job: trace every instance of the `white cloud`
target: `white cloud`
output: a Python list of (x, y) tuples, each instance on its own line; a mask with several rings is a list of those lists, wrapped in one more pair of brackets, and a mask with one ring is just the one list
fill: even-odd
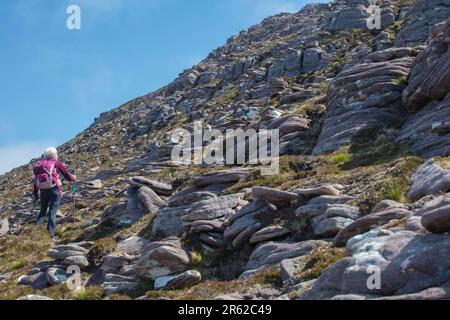
[(22, 143), (11, 145), (0, 145), (0, 175), (5, 173), (19, 166), (27, 164), (31, 160), (41, 156), (44, 149), (47, 147), (55, 145), (55, 141), (50, 140), (46, 141), (39, 141)]

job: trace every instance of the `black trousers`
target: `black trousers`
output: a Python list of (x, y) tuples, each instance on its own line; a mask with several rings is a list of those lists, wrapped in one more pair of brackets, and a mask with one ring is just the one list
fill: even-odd
[(55, 188), (47, 190), (40, 190), (41, 209), (39, 214), (37, 218), (37, 225), (43, 225), (48, 210), (48, 221), (47, 228), (51, 237), (53, 237), (55, 233), (56, 223), (56, 217), (58, 209), (60, 205), (61, 200), (61, 196), (58, 188)]

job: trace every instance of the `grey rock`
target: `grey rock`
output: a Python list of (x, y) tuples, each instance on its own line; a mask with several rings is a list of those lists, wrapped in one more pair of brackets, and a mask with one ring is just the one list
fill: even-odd
[(399, 208), (395, 208), (384, 211), (372, 213), (368, 215), (358, 219), (346, 227), (337, 234), (332, 243), (336, 246), (345, 246), (345, 245), (349, 239), (356, 235), (364, 233), (370, 230), (388, 223), (390, 221), (396, 219), (398, 220), (406, 218), (410, 216), (411, 212), (407, 210)]
[(252, 253), (247, 264), (246, 269), (257, 269), (263, 266), (268, 266), (276, 264), (286, 259), (291, 258), (302, 256), (321, 245), (326, 244), (326, 242), (318, 240), (311, 240), (297, 243), (269, 242), (258, 245)]
[(126, 254), (124, 253), (116, 252), (106, 256), (100, 269), (107, 273), (116, 272), (121, 268), (129, 264), (133, 259), (133, 257)]
[(314, 217), (311, 222), (312, 229), (315, 236), (328, 237), (332, 237), (336, 236), (339, 232), (349, 225), (355, 221), (346, 217), (337, 217), (327, 218), (317, 222), (314, 221)]
[(418, 216), (422, 216), (422, 224), (424, 228), (433, 233), (445, 233), (450, 232), (450, 193), (439, 197), (431, 201), (426, 203), (422, 209), (417, 213)]
[(146, 186), (153, 190), (155, 192), (160, 195), (167, 196), (172, 194), (173, 189), (171, 185), (161, 182), (153, 180), (151, 180), (141, 176), (136, 176), (126, 181), (130, 184), (137, 187), (142, 187)]
[(9, 231), (9, 222), (7, 218), (3, 219), (0, 219), (0, 237), (2, 237), (8, 233)]
[(141, 202), (149, 213), (154, 215), (155, 214), (159, 211), (159, 208), (165, 206), (166, 203), (151, 189), (147, 187), (141, 187), (137, 192), (137, 197)]
[(64, 283), (67, 281), (68, 277), (65, 269), (57, 268), (49, 268), (46, 272), (45, 274), (47, 282), (52, 285), (56, 285)]
[(62, 264), (70, 266), (75, 265), (79, 266), (81, 268), (86, 268), (89, 266), (89, 262), (87, 258), (84, 256), (69, 256), (62, 261)]
[(17, 300), (34, 301), (40, 301), (49, 300), (53, 300), (53, 299), (46, 296), (40, 295), (27, 295), (19, 298)]
[(294, 201), (299, 200), (300, 196), (295, 193), (281, 190), (264, 187), (252, 187), (252, 197), (256, 200), (263, 200), (269, 203), (273, 204), (277, 206), (285, 206), (289, 205)]
[(170, 238), (157, 244), (146, 253), (137, 261), (136, 268), (139, 275), (141, 277), (154, 280), (159, 277), (170, 275), (185, 271), (190, 261), (190, 259), (185, 250), (182, 248), (179, 240), (175, 238)]
[(245, 169), (239, 169), (235, 170), (230, 170), (214, 172), (201, 175), (193, 178), (192, 181), (193, 185), (200, 188), (213, 184), (235, 183), (244, 178), (249, 174), (249, 170)]
[(325, 195), (334, 196), (338, 196), (340, 195), (340, 191), (335, 188), (331, 185), (324, 185), (315, 188), (305, 189), (295, 189), (293, 192), (300, 195), (311, 198)]
[[(407, 77), (416, 51), (412, 50), (398, 50), (394, 51), (390, 50), (388, 54), (382, 55), (378, 53), (374, 56), (368, 56), (364, 62), (346, 66), (330, 84), (327, 97), (327, 112), (323, 128), (313, 152), (314, 155), (332, 152), (343, 146), (350, 144), (353, 137), (363, 130), (376, 130), (380, 127), (399, 124), (404, 120), (404, 115), (401, 100), (401, 94), (406, 85), (397, 80)], [(393, 59), (384, 61), (378, 61), (382, 58)]]
[[(443, 235), (433, 235), (419, 236), (415, 233), (408, 231), (402, 231), (389, 235), (363, 239), (348, 248), (349, 255), (324, 271), (314, 285), (312, 289), (302, 294), (301, 299), (327, 299), (337, 295), (350, 294), (368, 294), (382, 296), (395, 296), (416, 293), (449, 281), (450, 273), (450, 260), (440, 258), (449, 254), (450, 246), (450, 237)], [(367, 268), (379, 267), (381, 278), (381, 289), (372, 289), (367, 286), (369, 273)], [(422, 270), (427, 270), (426, 274)]]
[(407, 195), (410, 200), (416, 201), (428, 195), (438, 195), (446, 192), (450, 190), (450, 171), (444, 169), (437, 164), (431, 159), (430, 159), (418, 168), (411, 180), (412, 182), (411, 188), (409, 190)]
[(117, 247), (118, 251), (119, 251), (131, 256), (135, 256), (140, 255), (143, 250), (143, 248), (150, 244), (150, 241), (144, 238), (138, 236), (134, 236), (129, 238), (118, 243)]
[(273, 240), (287, 235), (290, 234), (290, 230), (286, 228), (279, 226), (271, 226), (262, 229), (258, 231), (252, 235), (249, 242), (252, 244)]
[(200, 283), (201, 279), (201, 275), (198, 271), (194, 270), (190, 270), (185, 272), (178, 275), (172, 276), (168, 276), (160, 277), (155, 280), (155, 284), (154, 286), (155, 290), (179, 290), (188, 288), (194, 286), (199, 283)]

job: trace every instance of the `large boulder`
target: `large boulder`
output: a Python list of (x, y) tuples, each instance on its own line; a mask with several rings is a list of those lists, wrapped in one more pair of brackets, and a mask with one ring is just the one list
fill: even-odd
[(236, 169), (230, 170), (220, 171), (209, 173), (194, 177), (192, 180), (193, 185), (196, 187), (201, 188), (209, 185), (216, 184), (231, 183), (235, 183), (249, 174), (249, 169)]
[(180, 240), (177, 238), (169, 238), (159, 242), (155, 242), (151, 244), (146, 248), (147, 252), (137, 261), (136, 268), (139, 276), (146, 279), (154, 280), (160, 277), (165, 276), (172, 275), (186, 270), (190, 262), (190, 259), (187, 253), (182, 247)]
[(374, 212), (366, 216), (360, 218), (350, 224), (340, 231), (333, 240), (333, 244), (338, 247), (345, 246), (348, 240), (353, 237), (357, 235), (365, 233), (375, 228), (383, 225), (395, 219), (400, 220), (408, 217), (412, 214), (409, 210), (400, 208), (394, 208), (383, 211), (378, 212)]
[(422, 225), (429, 231), (433, 233), (445, 233), (450, 232), (450, 193), (439, 197), (431, 201), (426, 203), (422, 209), (417, 213), (418, 216), (422, 216)]
[(183, 273), (177, 275), (160, 277), (155, 280), (155, 290), (179, 290), (188, 288), (193, 286), (197, 284), (201, 281), (201, 275), (198, 271), (194, 270), (190, 270)]
[[(359, 241), (353, 241), (348, 248), (348, 256), (325, 270), (315, 283), (312, 288), (301, 295), (300, 299), (328, 299), (338, 295), (356, 294), (361, 295), (384, 296), (391, 296), (408, 294), (420, 292), (428, 288), (436, 287), (450, 280), (450, 259), (442, 258), (450, 255), (450, 237), (446, 235), (427, 235), (423, 236), (409, 231), (401, 231), (396, 233), (380, 232), (379, 236), (360, 237)], [(374, 275), (380, 276), (379, 285), (372, 279)]]
[(352, 138), (362, 131), (367, 129), (376, 130), (381, 127), (400, 124), (404, 118), (404, 112), (401, 102), (401, 94), (406, 85), (402, 80), (407, 78), (411, 64), (417, 52), (411, 48), (394, 48), (370, 54), (360, 63), (347, 65), (330, 84), (327, 96), (327, 111), (323, 128), (313, 152), (315, 155), (332, 152), (343, 146), (351, 144)]
[(293, 202), (299, 200), (301, 197), (295, 193), (271, 188), (257, 186), (252, 188), (252, 196), (254, 200), (263, 200), (276, 206), (288, 206)]
[[(426, 49), (419, 54), (413, 63), (408, 85), (405, 89), (402, 96), (403, 103), (410, 112), (418, 112), (409, 118), (400, 131), (397, 139), (398, 143), (410, 143), (412, 152), (423, 157), (430, 157), (440, 155), (446, 156), (450, 154), (450, 53), (449, 45), (450, 41), (450, 19), (437, 25), (433, 29)], [(419, 19), (425, 22), (426, 19)]]
[(412, 178), (412, 185), (407, 194), (408, 198), (413, 201), (416, 201), (428, 195), (438, 195), (450, 191), (450, 171), (444, 169), (433, 161), (432, 158), (425, 163), (419, 167), (415, 173)]
[(311, 240), (297, 243), (273, 242), (268, 242), (258, 245), (252, 253), (245, 269), (250, 270), (258, 269), (264, 266), (269, 266), (278, 264), (285, 259), (297, 257), (305, 255), (319, 246), (327, 243), (319, 240)]
[(399, 47), (402, 46), (407, 46), (420, 44), (427, 40), (430, 31), (434, 25), (447, 19), (450, 15), (450, 0), (417, 0), (412, 8), (405, 17), (406, 23), (403, 29), (397, 33), (395, 40), (395, 46)]

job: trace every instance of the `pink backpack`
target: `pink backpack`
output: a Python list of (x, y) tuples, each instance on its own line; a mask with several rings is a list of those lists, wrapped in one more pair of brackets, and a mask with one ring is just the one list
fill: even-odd
[(39, 163), (36, 168), (37, 169), (36, 180), (37, 187), (41, 190), (45, 190), (52, 189), (55, 187), (60, 185), (60, 182), (58, 170), (56, 169), (55, 160), (44, 160)]

